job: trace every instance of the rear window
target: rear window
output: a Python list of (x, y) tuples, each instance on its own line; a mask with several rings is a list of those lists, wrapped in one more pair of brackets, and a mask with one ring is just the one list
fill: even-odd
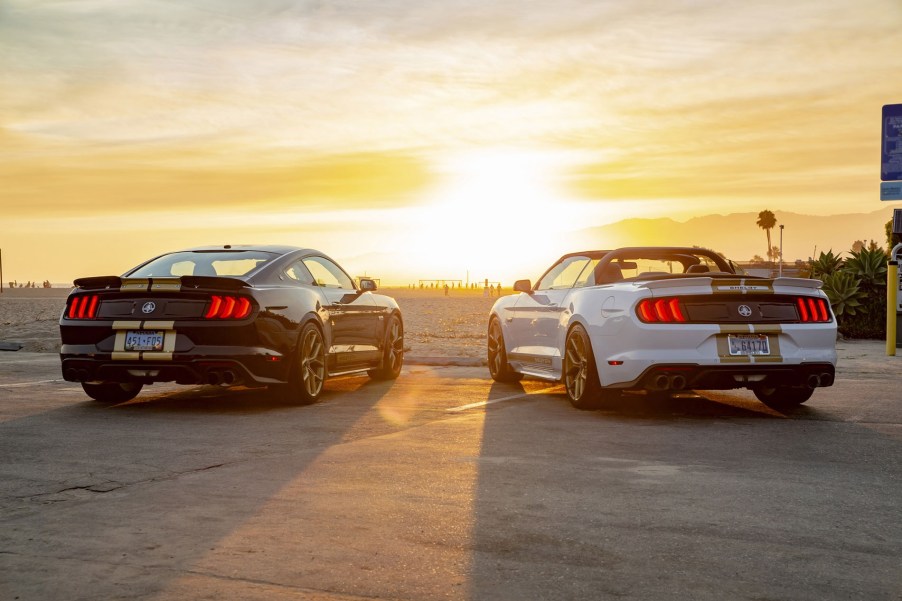
[(168, 254), (157, 258), (125, 275), (129, 277), (158, 277), (203, 276), (240, 277), (250, 274), (278, 256), (276, 254), (260, 251), (187, 251)]

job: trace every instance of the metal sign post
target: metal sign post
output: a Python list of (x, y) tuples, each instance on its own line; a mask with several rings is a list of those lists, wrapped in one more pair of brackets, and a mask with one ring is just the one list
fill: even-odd
[[(881, 201), (902, 201), (902, 103), (882, 106), (881, 137), (881, 178), (880, 195)], [(886, 349), (887, 356), (895, 356), (897, 343), (900, 336), (898, 332), (898, 299), (902, 283), (899, 279), (899, 255), (902, 250), (902, 243), (895, 245), (890, 253), (887, 269), (887, 288)], [(893, 234), (902, 234), (902, 209), (895, 209), (892, 230)]]
[(899, 280), (898, 255), (902, 248), (902, 242), (893, 248), (890, 254), (887, 271), (887, 306), (886, 329), (886, 352), (887, 356), (896, 356), (897, 334), (897, 302), (899, 290)]

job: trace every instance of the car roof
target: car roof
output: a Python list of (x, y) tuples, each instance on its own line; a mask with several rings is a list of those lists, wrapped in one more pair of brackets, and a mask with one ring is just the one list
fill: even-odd
[(583, 256), (598, 257), (616, 251), (619, 253), (644, 252), (650, 251), (655, 253), (664, 252), (691, 253), (698, 253), (707, 254), (715, 252), (709, 249), (697, 247), (673, 246), (636, 246), (632, 247), (620, 247), (615, 249), (605, 250), (588, 250), (584, 251), (567, 253), (562, 257), (577, 256)]
[(194, 247), (174, 252), (202, 252), (225, 251), (229, 250), (236, 251), (254, 251), (267, 252), (282, 255), (298, 251), (320, 253), (312, 249), (287, 245), (255, 245), (237, 244), (227, 245), (214, 245)]

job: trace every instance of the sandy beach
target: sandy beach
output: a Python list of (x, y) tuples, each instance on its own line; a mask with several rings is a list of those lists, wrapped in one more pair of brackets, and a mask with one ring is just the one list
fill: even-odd
[[(405, 323), (408, 354), (413, 357), (457, 357), (480, 358), (484, 356), (488, 312), (497, 297), (485, 297), (482, 291), (454, 289), (446, 297), (441, 289), (383, 288), (378, 292), (395, 298), (400, 305)], [(21, 288), (11, 289), (5, 288), (0, 297), (0, 341), (21, 343), (25, 352), (59, 352), (58, 319), (63, 310), (69, 289), (59, 288)]]

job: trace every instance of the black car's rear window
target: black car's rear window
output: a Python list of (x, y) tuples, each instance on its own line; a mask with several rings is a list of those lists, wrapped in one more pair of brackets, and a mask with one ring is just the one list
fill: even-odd
[(278, 256), (277, 254), (260, 251), (246, 251), (225, 250), (221, 251), (189, 251), (177, 252), (161, 256), (125, 274), (129, 277), (175, 277), (188, 275), (199, 276), (222, 276), (241, 277), (250, 274)]

